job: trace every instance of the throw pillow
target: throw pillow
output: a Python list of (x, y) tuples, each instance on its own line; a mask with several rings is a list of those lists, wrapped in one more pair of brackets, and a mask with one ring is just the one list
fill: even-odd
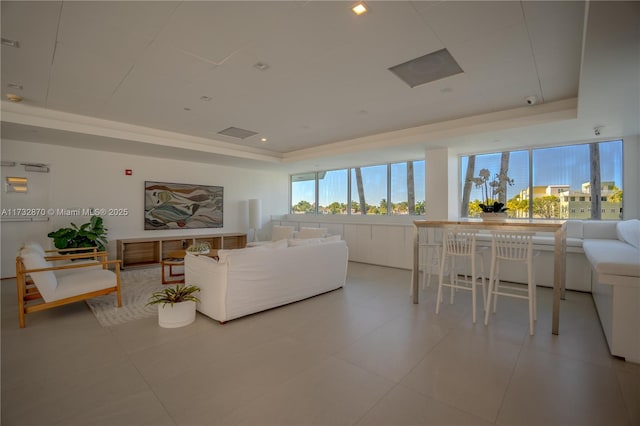
[(328, 229), (326, 228), (316, 228), (302, 227), (298, 233), (297, 232), (296, 238), (300, 239), (319, 238), (326, 236)]
[(293, 238), (294, 226), (285, 226), (273, 225), (272, 228), (272, 241), (278, 241), (284, 239)]

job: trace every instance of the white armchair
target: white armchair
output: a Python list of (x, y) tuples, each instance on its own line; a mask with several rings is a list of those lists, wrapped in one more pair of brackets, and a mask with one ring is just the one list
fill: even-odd
[[(16, 276), (19, 310), (19, 323), (21, 328), (25, 328), (25, 314), (39, 311), (111, 293), (116, 292), (118, 307), (122, 306), (121, 300), (120, 277), (120, 260), (107, 260), (106, 252), (91, 251), (87, 253), (59, 256), (49, 256), (45, 257), (42, 251), (36, 247), (24, 247), (19, 250), (16, 260)], [(52, 262), (79, 259), (78, 263), (70, 262), (55, 266)], [(97, 259), (97, 261), (85, 262), (81, 260)], [(115, 271), (108, 270), (109, 266), (115, 266)]]

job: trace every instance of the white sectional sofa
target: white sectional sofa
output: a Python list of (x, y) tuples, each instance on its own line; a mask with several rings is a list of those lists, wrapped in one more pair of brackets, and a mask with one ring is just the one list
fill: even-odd
[(583, 221), (583, 249), (592, 271), (591, 280), (593, 296), (600, 320), (612, 355), (623, 357), (628, 361), (640, 363), (640, 220), (635, 219), (624, 221)]
[(218, 251), (219, 260), (203, 256), (186, 255), (185, 260), (185, 283), (200, 286), (198, 311), (218, 321), (223, 322), (307, 298), (342, 287), (345, 283), (348, 258), (348, 250), (346, 242), (336, 237), (293, 240), (284, 239), (273, 243), (242, 249)]

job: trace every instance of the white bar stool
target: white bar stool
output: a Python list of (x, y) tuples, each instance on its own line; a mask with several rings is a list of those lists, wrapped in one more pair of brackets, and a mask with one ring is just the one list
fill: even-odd
[[(537, 318), (536, 288), (533, 263), (534, 252), (532, 238), (535, 232), (519, 231), (492, 231), (492, 249), (488, 296), (487, 301), (488, 305), (485, 314), (485, 325), (488, 325), (491, 300), (493, 295), (493, 312), (496, 312), (498, 296), (502, 296), (529, 300), (529, 334), (534, 335), (534, 323)], [(511, 286), (500, 283), (499, 269), (501, 261), (522, 262), (527, 263), (527, 289), (520, 286)]]
[[(451, 289), (450, 300), (450, 304), (454, 304), (454, 298), (455, 290), (470, 290), (472, 293), (472, 313), (473, 323), (476, 323), (476, 288), (478, 284), (482, 285), (483, 299), (483, 305), (486, 311), (486, 291), (484, 283), (484, 248), (476, 249), (476, 238), (477, 230), (459, 229), (446, 229), (443, 234), (443, 242), (442, 257), (440, 263), (439, 281), (436, 308), (436, 314), (438, 314), (440, 305), (442, 302), (442, 287), (448, 287)], [(456, 259), (469, 259), (471, 264), (471, 274), (470, 279), (466, 271), (462, 274), (462, 278), (458, 276), (458, 271), (456, 268)], [(444, 283), (444, 276), (446, 261), (449, 260), (449, 283)], [(480, 276), (476, 272), (476, 257), (480, 257)]]
[(442, 246), (442, 241), (438, 241), (436, 237), (436, 230), (432, 228), (419, 228), (419, 271), (422, 270), (422, 289), (430, 286), (432, 274), (439, 271), (440, 267), (441, 252)]

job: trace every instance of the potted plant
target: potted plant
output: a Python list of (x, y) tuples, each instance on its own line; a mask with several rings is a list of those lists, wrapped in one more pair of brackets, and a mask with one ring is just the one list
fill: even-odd
[(97, 247), (99, 251), (105, 251), (108, 243), (106, 236), (108, 231), (103, 225), (103, 219), (98, 216), (92, 216), (89, 222), (84, 224), (79, 227), (75, 224), (71, 222), (71, 227), (64, 227), (48, 234), (48, 237), (52, 238), (54, 242), (54, 246), (58, 249), (78, 248)]
[(211, 248), (209, 243), (207, 242), (198, 242), (198, 243), (191, 245), (186, 249), (187, 253), (189, 253), (197, 255), (205, 255), (209, 253)]
[(496, 173), (493, 179), (491, 179), (491, 172), (487, 169), (481, 169), (478, 176), (471, 179), (477, 188), (481, 189), (482, 195), (484, 202), (478, 205), (482, 210), (481, 217), (485, 220), (505, 220), (507, 217), (507, 212), (508, 208), (504, 207), (504, 203), (496, 201), (505, 190), (506, 185), (513, 186), (514, 180), (509, 177), (506, 172)]
[(182, 327), (190, 324), (195, 321), (196, 311), (196, 303), (200, 300), (193, 294), (200, 291), (199, 287), (192, 285), (182, 285), (178, 284), (175, 288), (169, 287), (155, 293), (154, 291), (146, 305), (158, 305), (158, 322), (161, 328), (173, 328)]

